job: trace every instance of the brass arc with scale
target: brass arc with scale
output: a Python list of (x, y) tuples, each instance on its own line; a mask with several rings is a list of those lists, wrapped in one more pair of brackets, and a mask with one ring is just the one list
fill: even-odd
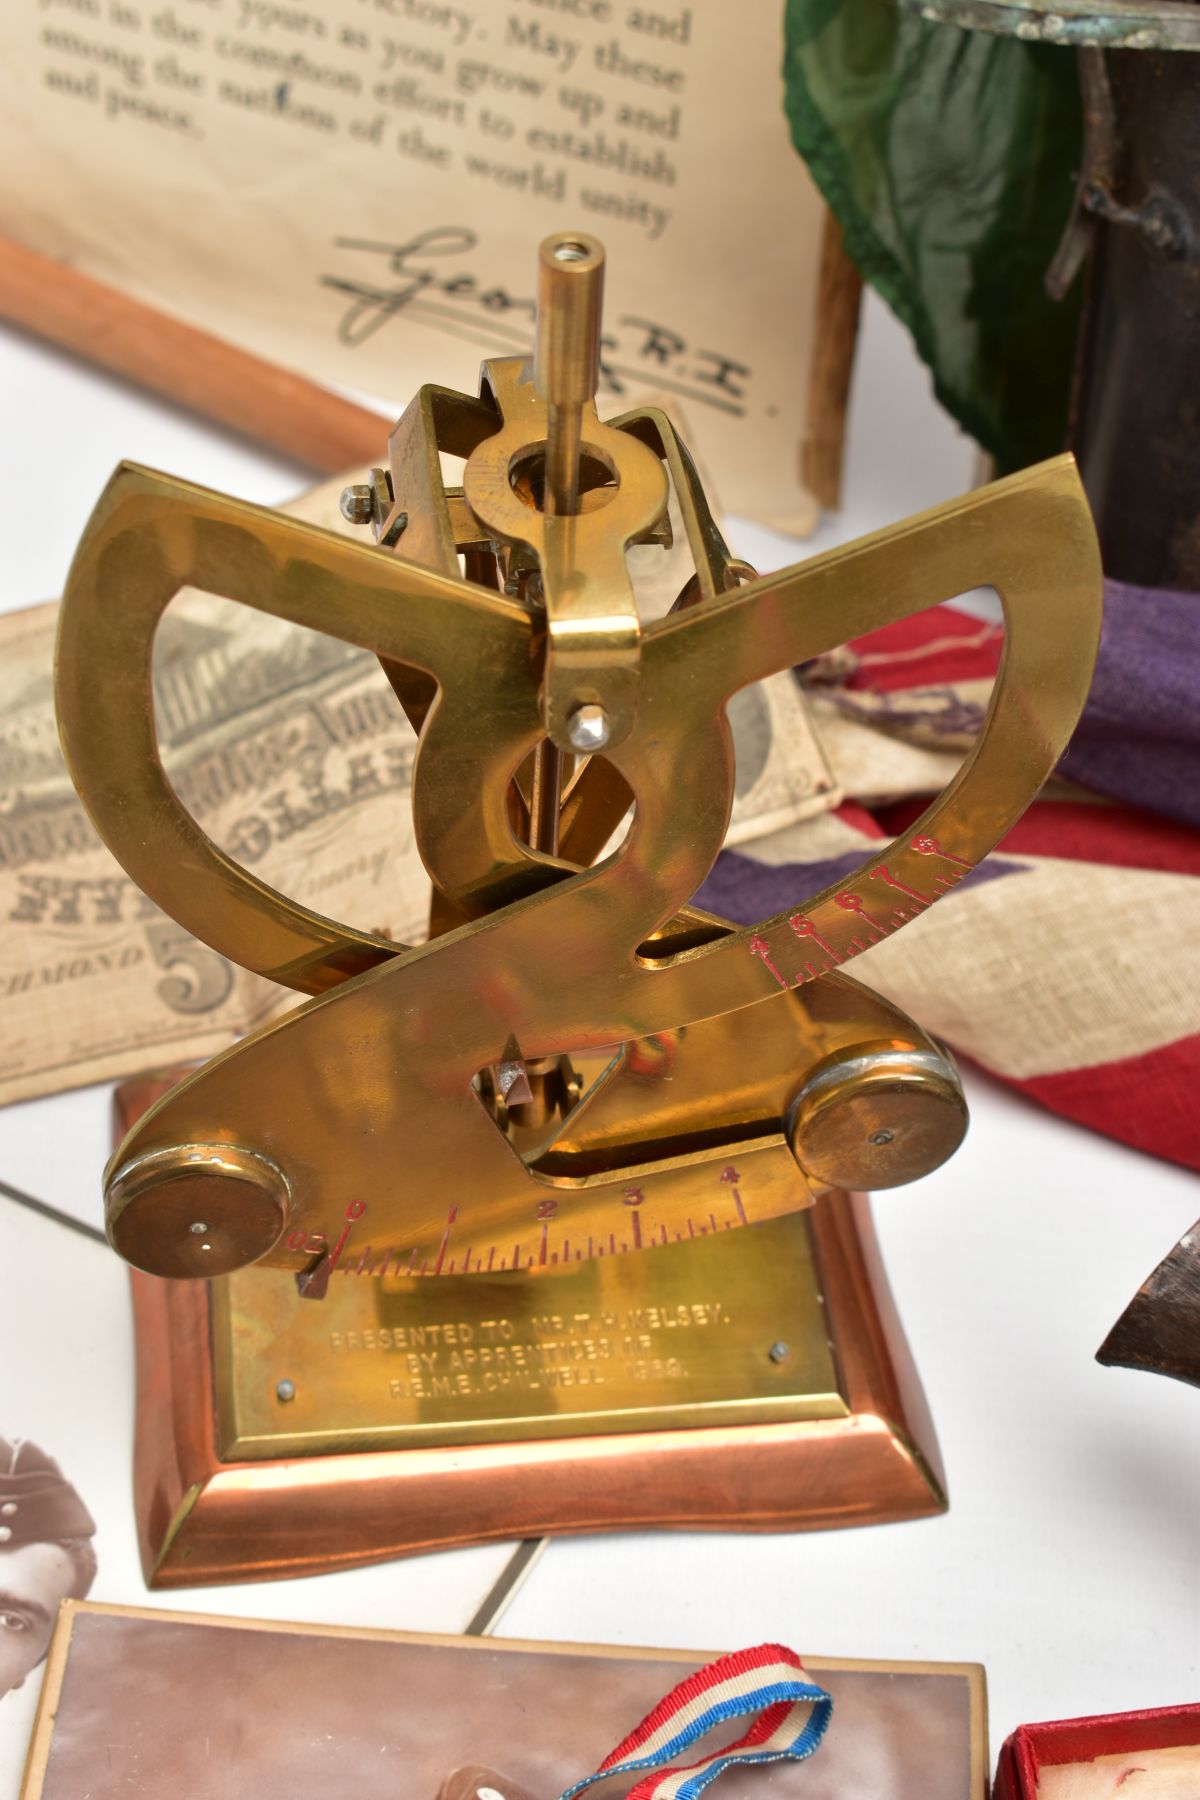
[[(60, 725), (70, 769), (95, 826), (128, 872), (171, 917), (224, 956), (309, 998), (161, 1094), (119, 1145), (105, 1178), (108, 1236), (143, 1282), (143, 1330), (200, 1348), (219, 1423), (204, 1487), (255, 1458), (309, 1457), (295, 1487), (389, 1455), (392, 1506), (423, 1476), (422, 1523), (362, 1525), (341, 1561), (510, 1531), (636, 1521), (810, 1523), (926, 1511), (942, 1502), (932, 1440), (922, 1443), (901, 1346), (881, 1327), (864, 1226), (844, 1191), (892, 1187), (938, 1166), (960, 1142), (967, 1116), (953, 1062), (921, 1028), (847, 972), (855, 957), (919, 916), (970, 872), (1033, 797), (1064, 747), (1086, 694), (1099, 630), (1099, 567), (1090, 517), (1070, 458), (1050, 462), (781, 573), (759, 577), (729, 554), (675, 426), (649, 407), (601, 423), (595, 405), (604, 252), (582, 233), (557, 233), (541, 246), (535, 354), (485, 363), (478, 397), (425, 387), (391, 434), (387, 464), (342, 497), (361, 542), (133, 466), (118, 470), (86, 527), (63, 602), (56, 672)], [(416, 843), (433, 887), (429, 941), (410, 948), (322, 917), (262, 883), (208, 839), (173, 791), (158, 756), (150, 678), (155, 627), (173, 596), (188, 584), (373, 651), (419, 736), (412, 791)], [(839, 884), (747, 929), (692, 906), (728, 826), (736, 770), (726, 708), (738, 691), (856, 636), (983, 584), (1002, 597), (1006, 646), (985, 729), (954, 781), (912, 828)], [(569, 1505), (601, 1438), (695, 1490), (684, 1439), (728, 1465), (762, 1421), (809, 1447), (802, 1494), (788, 1507), (723, 1495), (691, 1508)], [(164, 1573), (181, 1528), (166, 1492), (188, 1493), (181, 1394), (149, 1382), (156, 1440), (172, 1439), (150, 1565), (162, 1581), (295, 1571), (323, 1560), (297, 1544), (274, 1563), (225, 1520), (184, 1572)], [(673, 492), (693, 569), (667, 617), (640, 619), (626, 551), (667, 540)], [(497, 1453), (517, 1445), (502, 1503), (475, 1498), (437, 1530), (454, 1471), (414, 1467), (413, 1454), (441, 1444), (474, 1446), (497, 1490)], [(877, 1493), (837, 1436), (869, 1415), (916, 1485)], [(538, 1506), (536, 1445), (555, 1439), (556, 1503)], [(790, 1305), (807, 1317), (763, 1343), (762, 1309)], [(270, 1379), (303, 1342), (312, 1343), (304, 1383)], [(715, 1375), (690, 1377), (702, 1337), (717, 1342)], [(445, 485), (442, 457), (464, 458), (462, 486)], [(843, 1457), (828, 1497), (811, 1471)]]

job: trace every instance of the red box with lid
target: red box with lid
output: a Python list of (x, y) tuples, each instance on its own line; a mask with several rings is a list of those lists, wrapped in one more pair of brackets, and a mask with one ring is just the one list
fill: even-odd
[(1019, 1726), (1006, 1740), (1000, 1751), (992, 1800), (1036, 1800), (1042, 1768), (1087, 1761), (1105, 1755), (1181, 1746), (1200, 1745), (1200, 1705), (1185, 1705)]

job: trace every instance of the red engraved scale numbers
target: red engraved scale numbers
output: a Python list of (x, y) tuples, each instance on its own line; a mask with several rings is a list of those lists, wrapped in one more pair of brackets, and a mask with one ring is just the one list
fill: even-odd
[(786, 990), (791, 984), (780, 973), (770, 955), (770, 946), (767, 940), (757, 935), (752, 935), (749, 944), (750, 955), (760, 957), (765, 966), (771, 973), (780, 987)]
[(858, 895), (848, 892), (841, 892), (834, 899), (839, 908), (857, 915), (865, 928), (875, 933), (874, 937), (864, 939), (855, 934), (849, 941), (848, 954), (853, 956), (888, 935), (887, 927), (867, 911), (863, 899)]
[(796, 985), (801, 985), (804, 981), (813, 980), (837, 967), (843, 960), (811, 921), (801, 915), (795, 915), (787, 922), (797, 937), (813, 941), (827, 960), (819, 967), (810, 960), (804, 963)]
[(740, 1225), (746, 1225), (748, 1221), (740, 1191), (741, 1174), (735, 1166), (731, 1164), (725, 1167), (721, 1174), (720, 1179), (723, 1183), (728, 1185)]
[(539, 1266), (546, 1266), (548, 1259), (548, 1238), (550, 1222), (556, 1217), (558, 1210), (557, 1198), (549, 1197), (540, 1200), (537, 1204), (537, 1217), (541, 1224), (541, 1233), (537, 1260)]
[(637, 1209), (643, 1205), (645, 1197), (641, 1187), (631, 1186), (625, 1190), (623, 1198), (625, 1206), (632, 1209), (631, 1216), (633, 1243), (635, 1249), (642, 1248), (642, 1232), (641, 1219)]
[(975, 865), (969, 861), (955, 856), (943, 849), (936, 839), (928, 836), (919, 836), (911, 840), (911, 849), (922, 856), (934, 857), (951, 865), (949, 874), (935, 874), (933, 881), (935, 896), (946, 891), (963, 879), (964, 874), (970, 872)]
[(936, 838), (919, 834), (902, 847), (947, 865), (932, 875), (932, 892), (925, 893), (901, 880), (885, 862), (866, 872), (866, 878), (907, 896), (907, 901), (896, 904), (886, 919), (869, 910), (862, 895), (846, 889), (832, 897), (837, 908), (856, 916), (865, 930), (852, 936), (839, 950), (805, 914), (795, 914), (786, 921), (795, 936), (814, 945), (824, 961), (805, 960), (791, 980), (782, 975), (772, 953), (779, 948), (758, 933), (749, 937), (749, 953), (760, 960), (782, 990), (817, 979), (901, 928), (961, 880), (976, 865), (945, 850)]
[[(343, 1228), (329, 1257), (330, 1270), (335, 1269), (344, 1250), (354, 1224), (365, 1215), (367, 1209), (365, 1202), (353, 1201), (346, 1206)], [(288, 1248), (308, 1256), (323, 1255), (327, 1249), (327, 1236), (323, 1233), (310, 1233), (301, 1229), (292, 1232), (286, 1240)]]
[(893, 907), (889, 921), (889, 932), (896, 930), (925, 910), (930, 903), (930, 898), (898, 879), (885, 863), (870, 871), (869, 879), (884, 883), (889, 887), (908, 896), (912, 904), (900, 903)]

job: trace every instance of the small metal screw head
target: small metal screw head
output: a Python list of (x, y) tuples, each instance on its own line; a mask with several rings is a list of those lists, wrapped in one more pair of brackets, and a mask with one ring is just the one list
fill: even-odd
[(340, 497), (340, 510), (344, 518), (351, 523), (360, 524), (370, 523), (374, 516), (374, 495), (371, 485), (357, 482), (346, 487)]
[(277, 1400), (284, 1404), (294, 1399), (296, 1392), (295, 1383), (285, 1377), (276, 1384), (276, 1392)]
[(209, 1226), (207, 1222), (201, 1221), (195, 1221), (190, 1224), (189, 1230), (192, 1234), (198, 1236), (206, 1236), (209, 1230)]
[(591, 754), (600, 750), (607, 744), (610, 734), (609, 719), (603, 707), (595, 703), (582, 703), (571, 712), (567, 721), (567, 735), (573, 749), (580, 754)]
[(890, 1129), (882, 1128), (871, 1134), (869, 1141), (873, 1145), (882, 1147), (892, 1142), (894, 1135)]
[(777, 1341), (770, 1346), (768, 1354), (771, 1361), (777, 1364), (783, 1363), (790, 1354), (790, 1347), (786, 1342)]

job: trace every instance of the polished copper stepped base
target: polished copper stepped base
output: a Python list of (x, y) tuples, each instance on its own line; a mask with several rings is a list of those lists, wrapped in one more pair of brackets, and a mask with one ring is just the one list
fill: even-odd
[[(819, 1529), (927, 1516), (945, 1508), (944, 1484), (933, 1428), (879, 1262), (867, 1201), (861, 1196), (833, 1195), (803, 1213), (721, 1239), (720, 1255), (733, 1271), (749, 1257), (764, 1271), (805, 1251), (816, 1270), (835, 1373), (835, 1416), (615, 1430), (611, 1416), (576, 1435), (482, 1442), (439, 1442), (399, 1449), (361, 1449), (347, 1431), (340, 1449), (326, 1437), (320, 1453), (223, 1460), (211, 1284), (133, 1275), (138, 1367), (135, 1497), (143, 1568), (152, 1589), (297, 1576), (486, 1540), (643, 1527), (755, 1530)], [(635, 1285), (668, 1250), (622, 1260), (621, 1279)], [(551, 1308), (559, 1275), (548, 1274), (528, 1282)], [(326, 1302), (308, 1302), (302, 1310), (324, 1337)], [(124, 1114), (133, 1088), (144, 1105), (154, 1094), (149, 1084), (126, 1084)], [(799, 1344), (793, 1331), (791, 1348), (803, 1361), (828, 1347)], [(275, 1380), (276, 1359), (259, 1348), (264, 1379)]]

